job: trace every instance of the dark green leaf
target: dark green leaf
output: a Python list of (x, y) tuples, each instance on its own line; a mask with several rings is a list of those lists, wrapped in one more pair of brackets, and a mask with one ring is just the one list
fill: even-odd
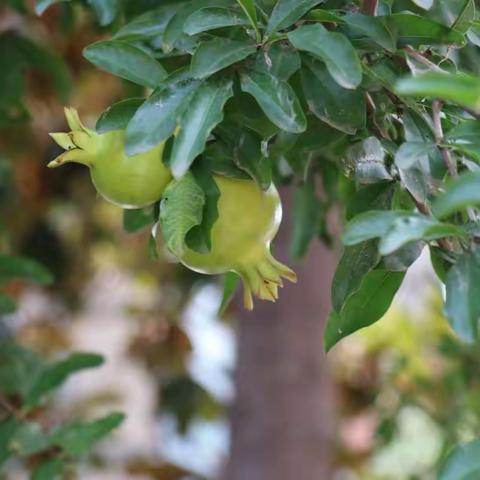
[(340, 18), (349, 26), (353, 33), (360, 34), (372, 39), (375, 42), (387, 50), (393, 52), (396, 48), (396, 43), (391, 32), (388, 29), (379, 17), (375, 17), (358, 13), (348, 13)]
[(443, 218), (456, 211), (464, 209), (469, 206), (474, 206), (480, 203), (480, 172), (476, 171), (463, 174), (448, 183), (443, 194), (441, 194), (433, 204), (432, 211), (436, 217)]
[(41, 400), (43, 396), (63, 383), (70, 375), (82, 370), (100, 366), (103, 362), (103, 357), (97, 354), (83, 353), (73, 353), (64, 360), (46, 366), (34, 380), (30, 386), (24, 398), (25, 406), (30, 407), (34, 406)]
[(348, 134), (354, 134), (357, 130), (365, 127), (366, 119), (366, 108), (365, 95), (360, 89), (354, 90), (344, 89), (337, 83), (332, 78), (328, 73), (325, 65), (319, 61), (311, 58), (305, 57), (304, 62), (308, 68), (302, 68), (302, 84), (305, 97), (310, 110), (319, 118), (334, 128), (336, 128)]
[(206, 42), (200, 43), (191, 60), (191, 73), (194, 78), (205, 78), (233, 64), (242, 60), (256, 52), (256, 46), (249, 41), (235, 41), (224, 38), (217, 38)]
[(233, 272), (229, 272), (225, 275), (224, 282), (223, 295), (218, 315), (223, 316), (228, 307), (231, 302), (238, 287), (241, 282), (240, 276)]
[(170, 159), (170, 164), (174, 178), (179, 178), (184, 175), (196, 157), (204, 151), (207, 139), (215, 126), (223, 120), (223, 108), (226, 102), (233, 94), (232, 80), (219, 80), (221, 81), (203, 83), (195, 92), (189, 103), (188, 107), (183, 114), (179, 122), (180, 130), (177, 134)]
[(317, 57), (325, 63), (329, 72), (338, 84), (344, 88), (351, 89), (357, 88), (361, 82), (362, 78), (362, 67), (357, 53), (347, 38), (341, 33), (329, 31), (319, 24), (300, 27), (288, 33), (288, 37), (293, 46), (300, 50), (306, 51)]
[(199, 163), (192, 167), (192, 173), (196, 182), (203, 190), (205, 202), (203, 207), (202, 220), (201, 224), (193, 227), (189, 231), (186, 236), (186, 242), (189, 248), (201, 253), (205, 253), (211, 250), (211, 230), (218, 217), (218, 209), (217, 204), (220, 197), (220, 191), (211, 172), (203, 165)]
[(405, 276), (403, 272), (392, 272), (381, 270), (373, 270), (365, 276), (358, 290), (351, 296), (343, 307), (340, 312), (333, 310), (329, 316), (324, 336), (324, 344), (327, 351), (331, 349), (338, 341), (360, 329), (368, 326), (381, 319), (388, 309)]
[(252, 71), (252, 72), (243, 74), (241, 78), (241, 85), (243, 91), (252, 95), (256, 100), (268, 118), (276, 125), (283, 130), (294, 133), (300, 133), (306, 130), (306, 119), (298, 99), (294, 91), (289, 84), (278, 78), (270, 74)]
[(436, 22), (424, 16), (407, 13), (397, 13), (384, 18), (389, 28), (399, 39), (402, 44), (417, 45), (444, 44), (462, 44), (464, 41), (464, 35), (458, 31)]
[(113, 430), (119, 427), (124, 420), (125, 416), (121, 413), (113, 413), (97, 420), (87, 423), (77, 423), (64, 426), (52, 435), (51, 440), (52, 443), (59, 446), (68, 454), (74, 456), (84, 455), (90, 451), (94, 444), (101, 440)]
[(475, 20), (475, 4), (474, 0), (465, 0), (464, 5), (452, 26), (452, 28), (457, 30), (465, 34), (469, 29), (471, 25), (473, 20)]
[(407, 169), (411, 167), (423, 159), (428, 161), (428, 156), (432, 151), (436, 149), (436, 145), (434, 143), (422, 142), (407, 142), (402, 144), (395, 154), (395, 164), (401, 169)]
[(450, 270), (447, 277), (445, 310), (448, 321), (454, 330), (464, 341), (471, 342), (477, 341), (479, 337), (478, 331), (480, 314), (480, 251), (478, 250), (462, 255), (457, 262)]
[(15, 432), (9, 443), (10, 449), (20, 456), (29, 456), (40, 452), (49, 448), (51, 444), (50, 440), (43, 428), (39, 423), (33, 422), (25, 422), (19, 426)]
[(300, 56), (297, 51), (287, 44), (275, 43), (267, 49), (262, 49), (257, 53), (254, 69), (261, 72), (265, 72), (286, 81), (300, 68), (301, 64)]
[(317, 235), (319, 230), (320, 220), (324, 212), (322, 203), (318, 198), (315, 192), (315, 186), (313, 181), (309, 181), (296, 189), (293, 200), (293, 211), (294, 211), (292, 235), (289, 252), (291, 257), (295, 259), (301, 259), (306, 253), (311, 242)]
[(271, 14), (267, 25), (266, 32), (268, 34), (289, 27), (314, 7), (325, 0), (278, 0)]
[(140, 209), (130, 209), (124, 210), (123, 221), (123, 226), (125, 230), (130, 233), (134, 233), (147, 227), (152, 226), (156, 222), (156, 218), (154, 218), (154, 213), (157, 207), (153, 206)]
[(50, 285), (53, 281), (53, 277), (45, 268), (37, 262), (30, 259), (2, 254), (0, 254), (0, 283), (4, 283), (11, 280), (18, 279), (33, 281), (41, 285)]
[(207, 7), (199, 10), (190, 15), (183, 26), (183, 31), (189, 35), (194, 35), (205, 31), (230, 26), (245, 25), (249, 25), (249, 20), (244, 13), (240, 10), (232, 8), (212, 7)]
[(104, 133), (116, 130), (124, 130), (138, 109), (145, 101), (143, 98), (129, 98), (131, 99), (124, 100), (114, 104), (104, 111), (98, 119), (96, 125), (96, 129), (98, 133)]
[(162, 142), (167, 140), (174, 132), (182, 113), (188, 105), (188, 101), (192, 93), (198, 86), (199, 82), (191, 79), (189, 73), (183, 69), (174, 73), (156, 90), (152, 94), (136, 112), (126, 129), (126, 151), (128, 155), (133, 155), (147, 151)]
[(257, 35), (257, 41), (260, 40), (259, 35), (257, 23), (257, 16), (255, 6), (255, 1), (253, 0), (237, 0), (237, 2), (241, 7), (249, 19), (249, 20)]
[(98, 67), (103, 69), (115, 75), (138, 84), (152, 88), (156, 88), (166, 76), (166, 72), (160, 64), (144, 50), (129, 44), (115, 40), (97, 42), (88, 46), (84, 50), (84, 54), (85, 58)]
[(59, 478), (66, 466), (64, 461), (60, 459), (52, 459), (44, 462), (34, 469), (31, 480), (56, 480)]
[(160, 225), (164, 241), (169, 251), (180, 258), (185, 250), (185, 238), (187, 234), (192, 228), (201, 223), (205, 201), (205, 196), (203, 191), (196, 181), (192, 174), (189, 172), (181, 178), (173, 181), (167, 186), (162, 199), (160, 207)]

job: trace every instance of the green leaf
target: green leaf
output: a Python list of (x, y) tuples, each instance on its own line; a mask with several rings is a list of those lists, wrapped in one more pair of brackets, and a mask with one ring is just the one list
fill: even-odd
[(234, 296), (237, 289), (241, 282), (240, 276), (234, 272), (229, 272), (225, 274), (224, 280), (224, 284), (222, 300), (219, 309), (218, 315), (220, 316), (224, 315)]
[(68, 454), (74, 456), (79, 456), (84, 455), (90, 451), (94, 444), (101, 440), (115, 429), (119, 427), (125, 418), (124, 414), (116, 412), (89, 423), (76, 423), (64, 426), (52, 435), (51, 442), (60, 447)]
[(20, 423), (18, 419), (12, 416), (0, 420), (0, 468), (7, 459), (11, 456), (12, 452), (10, 446), (11, 440), (20, 425)]
[(139, 231), (147, 227), (152, 226), (156, 222), (155, 213), (157, 209), (156, 206), (152, 206), (141, 209), (130, 209), (124, 210), (123, 215), (123, 224), (124, 230), (130, 233), (134, 233)]
[(300, 133), (306, 130), (306, 119), (297, 96), (291, 86), (286, 82), (272, 75), (265, 73), (252, 71), (241, 76), (241, 86), (243, 91), (253, 96), (256, 100), (268, 118), (276, 125), (283, 130), (293, 133)]
[(88, 46), (84, 50), (84, 54), (85, 58), (98, 67), (118, 76), (134, 83), (152, 88), (156, 88), (166, 76), (166, 72), (160, 64), (144, 50), (130, 44), (114, 40), (96, 42)]
[(354, 294), (360, 287), (361, 283), (365, 276), (377, 266), (380, 261), (380, 256), (375, 242), (365, 242), (356, 246), (346, 248), (336, 270), (332, 284), (332, 303), (335, 310), (340, 311), (350, 296)]
[(320, 219), (324, 213), (322, 203), (318, 198), (315, 192), (315, 186), (313, 181), (308, 181), (296, 189), (293, 199), (293, 212), (294, 210), (292, 237), (289, 250), (290, 256), (295, 259), (301, 259), (306, 253), (311, 242), (317, 235), (319, 231)]
[(152, 94), (136, 112), (126, 128), (126, 151), (128, 155), (135, 155), (147, 151), (162, 142), (167, 140), (174, 132), (182, 113), (187, 107), (191, 95), (198, 86), (199, 82), (191, 79), (188, 71), (182, 70), (172, 73), (163, 84), (157, 89)]
[(411, 167), (422, 160), (428, 160), (428, 155), (437, 148), (434, 143), (426, 142), (405, 142), (400, 147), (395, 154), (395, 164), (401, 169), (407, 169)]
[(363, 35), (371, 39), (376, 43), (390, 52), (394, 52), (396, 48), (396, 43), (391, 32), (387, 28), (379, 17), (375, 17), (358, 13), (347, 13), (341, 18), (349, 27), (353, 33)]
[(407, 13), (397, 13), (390, 16), (384, 17), (388, 27), (398, 37), (401, 44), (415, 45), (448, 44), (464, 44), (464, 36), (461, 32), (434, 21), (424, 16)]
[(362, 78), (362, 67), (357, 53), (352, 45), (346, 37), (341, 33), (329, 31), (319, 24), (300, 27), (288, 33), (288, 37), (293, 46), (300, 50), (306, 51), (317, 57), (325, 63), (329, 72), (337, 83), (344, 88), (351, 89), (357, 88), (361, 82)]
[(201, 253), (206, 253), (211, 250), (211, 230), (218, 217), (218, 201), (220, 197), (220, 191), (211, 172), (203, 165), (198, 163), (193, 166), (191, 170), (196, 182), (203, 190), (205, 202), (203, 207), (202, 220), (201, 224), (193, 227), (186, 235), (186, 242), (189, 248)]
[(256, 36), (256, 41), (259, 42), (261, 38), (257, 23), (257, 16), (255, 6), (255, 0), (236, 0), (243, 10), (247, 16), (255, 32)]
[(118, 13), (119, 9), (119, 5), (118, 0), (87, 0), (87, 3), (91, 6), (94, 11), (99, 22), (103, 26), (110, 25), (114, 20)]
[(97, 367), (103, 363), (103, 357), (97, 354), (85, 353), (73, 353), (64, 360), (46, 366), (34, 380), (29, 387), (24, 399), (25, 407), (29, 408), (35, 406), (48, 393), (66, 381), (70, 375), (85, 369)]
[(450, 270), (447, 277), (445, 311), (448, 320), (454, 331), (466, 342), (474, 342), (478, 340), (479, 336), (478, 330), (480, 314), (480, 252), (477, 248), (475, 251), (463, 254), (456, 263)]
[(342, 240), (345, 245), (350, 246), (376, 238), (381, 237), (387, 232), (394, 220), (395, 220), (408, 214), (407, 212), (384, 210), (369, 210), (354, 217), (347, 225), (345, 231), (342, 236)]
[(340, 312), (333, 310), (329, 316), (324, 336), (324, 343), (326, 351), (330, 350), (338, 341), (360, 329), (368, 326), (381, 319), (388, 309), (403, 280), (405, 274), (402, 272), (393, 272), (382, 270), (373, 270), (365, 276), (358, 290), (351, 296), (343, 307)]
[(236, 41), (225, 38), (216, 38), (209, 41), (200, 43), (191, 60), (191, 73), (194, 78), (203, 79), (233, 64), (242, 60), (256, 52), (256, 46), (249, 41)]
[(0, 315), (12, 313), (16, 310), (16, 305), (14, 301), (8, 296), (0, 292)]
[(438, 480), (474, 480), (480, 477), (480, 439), (477, 439), (470, 442), (458, 445), (451, 451), (442, 466), (439, 473)]
[(193, 35), (214, 29), (226, 27), (230, 26), (247, 25), (249, 24), (249, 20), (242, 11), (234, 8), (212, 7), (207, 7), (199, 10), (190, 15), (183, 26), (183, 31), (189, 35)]
[(305, 98), (310, 109), (317, 117), (331, 126), (340, 130), (348, 134), (354, 134), (357, 130), (365, 127), (366, 121), (366, 108), (365, 95), (360, 89), (354, 90), (345, 89), (336, 83), (328, 73), (326, 66), (319, 61), (306, 57), (303, 60), (307, 68), (302, 68), (302, 82)]
[(185, 174), (196, 157), (204, 151), (207, 140), (213, 128), (223, 120), (223, 108), (227, 100), (233, 95), (232, 80), (223, 79), (218, 81), (204, 83), (196, 90), (179, 122), (180, 130), (177, 134), (170, 159), (170, 164), (173, 176), (178, 179)]
[(350, 147), (346, 153), (344, 163), (348, 174), (353, 172), (355, 180), (361, 184), (370, 184), (393, 179), (386, 167), (386, 154), (382, 144), (376, 137), (368, 137), (361, 142), (357, 142)]
[(169, 251), (178, 257), (182, 256), (185, 250), (185, 238), (187, 234), (192, 228), (201, 223), (203, 214), (203, 209), (205, 202), (205, 196), (203, 191), (194, 178), (192, 174), (189, 172), (179, 179), (172, 181), (167, 187), (164, 193), (161, 203), (159, 220), (164, 241)]
[(71, 1), (69, 0), (37, 0), (36, 2), (35, 11), (37, 15), (42, 15), (44, 12), (46, 10), (51, 6), (55, 4), (67, 1)]
[(452, 213), (466, 208), (469, 206), (474, 206), (480, 203), (480, 172), (476, 171), (463, 174), (447, 183), (444, 193), (437, 198), (432, 207), (432, 211), (435, 216), (439, 218), (444, 218)]
[(462, 234), (460, 228), (454, 225), (442, 223), (428, 217), (417, 214), (411, 214), (409, 215), (395, 219), (388, 229), (382, 237), (379, 246), (379, 252), (383, 255), (387, 255), (397, 250), (408, 243), (420, 240), (425, 241), (429, 241), (452, 236), (456, 237)]
[(266, 32), (268, 34), (289, 27), (314, 7), (319, 4), (324, 2), (324, 0), (278, 0), (271, 14), (267, 25)]
[(267, 73), (286, 81), (300, 68), (301, 64), (300, 56), (296, 50), (287, 44), (275, 43), (267, 49), (262, 49), (257, 53), (254, 69), (261, 72)]
[(400, 80), (396, 83), (395, 90), (399, 95), (436, 98), (449, 101), (475, 110), (480, 108), (480, 79), (463, 73), (454, 74), (437, 72), (430, 72), (412, 77), (407, 77)]
[(465, 0), (464, 5), (452, 26), (452, 28), (458, 30), (459, 32), (466, 33), (469, 29), (475, 19), (475, 15), (476, 11), (475, 4), (474, 0)]
[(476, 120), (463, 120), (450, 130), (449, 130), (445, 137), (447, 141), (454, 149), (474, 158), (478, 163), (480, 160), (480, 121)]
[(53, 278), (46, 268), (37, 262), (27, 258), (0, 254), (0, 284), (16, 279), (27, 280), (35, 282), (41, 285), (49, 285), (53, 282)]
[(145, 101), (143, 98), (132, 98), (123, 100), (114, 104), (104, 111), (98, 119), (96, 125), (96, 129), (98, 133), (104, 133), (116, 130), (124, 130), (138, 109)]
[(9, 443), (9, 448), (15, 452), (18, 456), (28, 456), (33, 455), (47, 449), (51, 446), (51, 442), (43, 428), (39, 423), (33, 422), (25, 422), (18, 427)]
[(31, 480), (56, 480), (59, 478), (66, 466), (65, 462), (60, 459), (53, 459), (43, 462), (33, 470)]

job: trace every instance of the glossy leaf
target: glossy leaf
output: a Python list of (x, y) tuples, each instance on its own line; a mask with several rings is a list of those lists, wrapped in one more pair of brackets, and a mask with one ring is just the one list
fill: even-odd
[(98, 119), (96, 125), (96, 129), (98, 133), (104, 133), (116, 130), (124, 130), (138, 109), (144, 102), (144, 98), (128, 98), (130, 99), (123, 100), (114, 104), (104, 111)]
[(349, 26), (353, 33), (359, 34), (372, 39), (376, 43), (387, 50), (391, 52), (395, 51), (396, 47), (396, 43), (392, 34), (379, 17), (376, 17), (365, 15), (358, 13), (348, 13), (340, 18)]
[(456, 263), (450, 270), (447, 277), (445, 310), (448, 321), (456, 333), (466, 342), (474, 342), (479, 339), (478, 322), (480, 315), (480, 253), (478, 249), (472, 252), (463, 254)]
[(119, 0), (87, 0), (87, 3), (91, 6), (95, 13), (101, 26), (105, 26), (111, 24), (114, 20), (118, 13), (119, 9)]
[(114, 40), (96, 42), (88, 46), (84, 50), (84, 54), (85, 58), (98, 67), (103, 69), (115, 75), (138, 84), (153, 88), (157, 87), (166, 76), (166, 72), (160, 64), (144, 50), (129, 44)]
[(0, 284), (11, 280), (18, 279), (26, 280), (35, 282), (41, 285), (48, 285), (53, 282), (53, 278), (46, 268), (35, 261), (27, 258), (0, 254)]
[(173, 181), (167, 186), (162, 199), (160, 207), (160, 214), (159, 218), (164, 241), (169, 251), (178, 257), (182, 256), (185, 249), (185, 238), (187, 234), (192, 228), (201, 223), (205, 201), (204, 192), (195, 180), (191, 173), (188, 173), (181, 178)]
[(365, 94), (359, 90), (351, 90), (343, 88), (331, 78), (325, 65), (321, 62), (312, 58), (305, 57), (304, 62), (308, 68), (302, 68), (302, 84), (305, 97), (310, 110), (313, 113), (319, 118), (334, 128), (336, 128), (348, 134), (354, 134), (357, 130), (365, 127), (366, 121), (366, 109)]
[(241, 10), (231, 8), (213, 7), (207, 7), (198, 10), (188, 17), (183, 27), (183, 31), (189, 35), (196, 35), (196, 34), (211, 30), (230, 26), (247, 25), (249, 24), (249, 20)]
[(191, 73), (194, 78), (203, 79), (233, 64), (242, 60), (256, 52), (256, 46), (249, 41), (235, 41), (224, 38), (218, 38), (205, 42), (200, 43), (191, 60)]
[(398, 81), (395, 87), (396, 92), (401, 95), (407, 95), (411, 96), (437, 98), (449, 101), (474, 109), (480, 109), (480, 79), (463, 73), (453, 74), (434, 72), (430, 72), (418, 76), (405, 78)]
[(268, 34), (289, 27), (314, 7), (319, 4), (324, 2), (326, 0), (278, 0), (271, 14), (267, 25), (266, 32)]
[(289, 45), (280, 43), (275, 43), (267, 49), (262, 49), (257, 54), (254, 69), (258, 71), (267, 73), (286, 81), (300, 68), (301, 64), (300, 54)]
[(348, 300), (340, 311), (332, 311), (328, 319), (324, 337), (324, 343), (326, 351), (330, 350), (338, 341), (360, 329), (368, 326), (381, 319), (388, 309), (405, 276), (403, 272), (393, 272), (382, 270), (373, 270), (365, 276), (359, 288)]
[(294, 91), (288, 83), (272, 75), (265, 73), (252, 71), (241, 76), (241, 86), (243, 91), (253, 96), (256, 100), (268, 118), (276, 125), (283, 130), (294, 133), (300, 133), (306, 130), (306, 119), (298, 99)]
[(236, 0), (243, 10), (247, 16), (255, 32), (257, 42), (260, 42), (261, 38), (257, 23), (257, 15), (255, 7), (255, 0)]
[(188, 71), (182, 70), (172, 74), (138, 109), (126, 128), (126, 151), (128, 155), (133, 155), (147, 151), (170, 137), (174, 132), (182, 113), (188, 105), (188, 101), (191, 95), (198, 86), (199, 82), (191, 79)]
[(300, 27), (288, 33), (288, 37), (293, 46), (300, 50), (309, 52), (324, 62), (329, 72), (338, 84), (344, 88), (351, 89), (357, 88), (361, 82), (362, 78), (362, 70), (360, 61), (357, 53), (347, 38), (341, 33), (329, 31), (319, 24)]
[(475, 172), (465, 173), (448, 183), (446, 187), (445, 192), (438, 197), (432, 206), (432, 210), (435, 216), (439, 218), (443, 218), (456, 211), (480, 204), (480, 172)]
[(124, 230), (130, 233), (134, 233), (139, 231), (147, 227), (152, 226), (156, 222), (155, 213), (157, 209), (154, 205), (153, 207), (148, 207), (141, 209), (130, 209), (124, 210), (123, 215), (123, 224)]
[(176, 136), (170, 160), (170, 167), (175, 178), (179, 178), (185, 174), (196, 157), (204, 151), (208, 137), (215, 126), (223, 120), (223, 108), (228, 99), (233, 95), (232, 81), (228, 80), (222, 80), (217, 82), (204, 83), (196, 90), (179, 122), (180, 129)]
[(434, 143), (422, 142), (404, 142), (400, 147), (395, 154), (395, 164), (401, 169), (407, 169), (411, 167), (416, 163), (422, 160), (428, 159), (428, 155), (437, 148)]
[(467, 32), (471, 25), (473, 20), (475, 20), (475, 15), (476, 11), (475, 4), (474, 0), (465, 0), (463, 7), (460, 12), (452, 26), (455, 29), (463, 33)]

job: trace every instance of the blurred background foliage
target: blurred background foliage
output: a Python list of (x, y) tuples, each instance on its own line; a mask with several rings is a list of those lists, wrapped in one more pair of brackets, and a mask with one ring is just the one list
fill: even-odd
[[(146, 479), (219, 478), (228, 454), (227, 408), (233, 396), (232, 371), (236, 354), (231, 315), (219, 320), (215, 313), (221, 295), (219, 286), (176, 265), (164, 251), (153, 262), (148, 250), (149, 231), (126, 233), (121, 210), (96, 197), (86, 169), (75, 166), (48, 172), (44, 165), (60, 152), (49, 139), (48, 131), (64, 131), (63, 103), (73, 105), (90, 126), (107, 106), (140, 88), (99, 71), (82, 58), (82, 47), (104, 37), (104, 25), (116, 20), (103, 8), (109, 1), (66, 2), (47, 10), (41, 18), (35, 15), (32, 1), (4, 0), (0, 4), (0, 270), (2, 314), (0, 328), (0, 479), (53, 479), (60, 471), (65, 478), (94, 479)], [(331, 440), (334, 450), (334, 480), (432, 480), (443, 456), (455, 443), (472, 439), (480, 433), (480, 351), (460, 343), (450, 331), (441, 313), (441, 292), (428, 273), (423, 261), (384, 321), (344, 341), (328, 359), (335, 390), (336, 434)], [(132, 17), (154, 1), (125, 1), (125, 15)]]

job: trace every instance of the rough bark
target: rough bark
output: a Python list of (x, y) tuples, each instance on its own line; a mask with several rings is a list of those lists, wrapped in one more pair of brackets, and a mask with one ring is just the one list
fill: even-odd
[[(328, 476), (328, 451), (331, 438), (333, 413), (328, 368), (322, 344), (323, 325), (328, 312), (330, 285), (334, 264), (333, 254), (315, 241), (303, 263), (294, 266), (300, 281), (295, 285), (286, 285), (280, 293), (280, 298), (276, 304), (257, 301), (253, 314), (243, 314), (238, 324), (238, 362), (236, 374), (237, 396), (231, 412), (232, 437), (231, 456), (224, 480), (325, 480)], [(285, 261), (289, 234), (289, 220), (285, 218), (279, 235), (275, 243), (275, 256)]]

